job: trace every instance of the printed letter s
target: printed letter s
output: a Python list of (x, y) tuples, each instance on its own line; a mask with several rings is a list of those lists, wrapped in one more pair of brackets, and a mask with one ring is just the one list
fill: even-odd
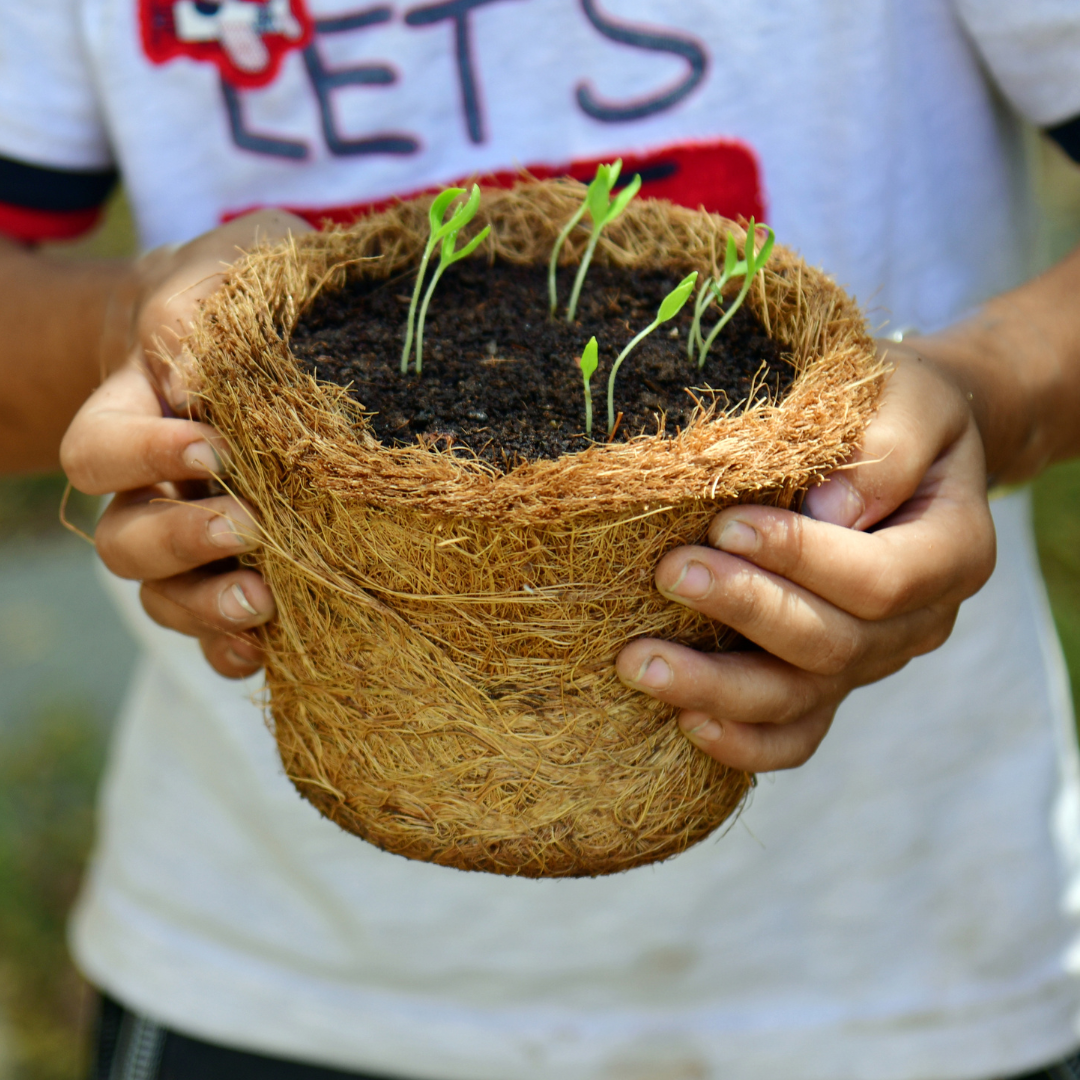
[(702, 45), (690, 38), (671, 33), (639, 28), (616, 22), (601, 12), (595, 0), (581, 0), (582, 9), (590, 22), (602, 35), (613, 41), (642, 49), (673, 54), (684, 58), (690, 67), (687, 75), (674, 86), (656, 94), (620, 105), (601, 101), (587, 82), (580, 83), (575, 93), (580, 108), (588, 115), (602, 122), (613, 123), (636, 120), (670, 109), (692, 92), (704, 77), (708, 64), (708, 57)]

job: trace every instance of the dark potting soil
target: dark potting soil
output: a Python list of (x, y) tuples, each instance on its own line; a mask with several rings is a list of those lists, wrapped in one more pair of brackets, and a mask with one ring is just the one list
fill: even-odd
[[(560, 306), (555, 319), (549, 318), (546, 269), (470, 259), (448, 270), (435, 289), (425, 323), (422, 374), (400, 375), (400, 360), (414, 276), (379, 281), (353, 279), (342, 291), (320, 295), (295, 328), (290, 345), (303, 366), (320, 378), (349, 388), (354, 399), (372, 413), (374, 432), (384, 445), (415, 445), (418, 438), (446, 437), (454, 447), (504, 466), (578, 451), (586, 447), (583, 381), (575, 360), (593, 334), (599, 344), (599, 366), (591, 381), (594, 416), (592, 440), (607, 440), (607, 375), (623, 346), (654, 319), (660, 303), (680, 279), (674, 273), (590, 267), (573, 325), (565, 323), (565, 306), (574, 270), (559, 272)], [(702, 371), (686, 354), (693, 309), (693, 295), (678, 316), (646, 337), (623, 362), (615, 385), (616, 441), (655, 430), (662, 421), (668, 434), (687, 424), (697, 401), (733, 405), (750, 397), (778, 399), (791, 386), (793, 370), (745, 304), (716, 339)], [(706, 335), (718, 318), (715, 304), (702, 321)]]

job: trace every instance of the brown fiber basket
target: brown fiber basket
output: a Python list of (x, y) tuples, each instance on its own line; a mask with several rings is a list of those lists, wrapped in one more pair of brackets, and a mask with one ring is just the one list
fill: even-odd
[[(255, 505), (264, 544), (254, 561), (276, 596), (279, 615), (264, 631), (269, 711), (285, 771), (302, 795), (340, 826), (390, 852), (458, 868), (530, 876), (598, 875), (676, 855), (713, 831), (740, 807), (754, 779), (706, 758), (678, 732), (672, 709), (624, 687), (615, 676), (613, 659), (626, 642), (646, 634), (716, 650), (731, 641), (724, 629), (657, 594), (651, 575), (660, 555), (680, 544), (699, 542), (716, 510), (742, 500), (786, 506), (851, 452), (875, 406), (883, 374), (860, 311), (833, 281), (779, 245), (748, 301), (797, 372), (783, 401), (701, 413), (675, 437), (647, 435), (504, 471), (431, 445), (385, 448), (369, 433), (362, 410), (337, 386), (318, 382), (299, 368), (289, 349), (290, 330), (318, 290), (340, 288), (350, 273), (383, 278), (415, 269), (426, 238), (428, 200), (419, 198), (342, 230), (307, 235), (245, 257), (203, 309), (189, 343), (198, 360), (206, 417), (225, 434), (234, 452), (228, 486)], [(724, 218), (642, 199), (605, 231), (595, 255), (597, 263), (711, 273), (728, 231), (744, 242), (745, 231)], [(581, 200), (584, 188), (571, 181), (552, 181), (487, 192), (472, 227), (493, 226), (482, 253), (513, 262), (544, 264), (559, 231)], [(587, 235), (578, 229), (562, 253), (566, 264), (579, 262)]]

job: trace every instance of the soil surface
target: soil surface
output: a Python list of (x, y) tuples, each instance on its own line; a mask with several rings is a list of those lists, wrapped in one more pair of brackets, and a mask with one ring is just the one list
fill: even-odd
[[(654, 319), (660, 303), (679, 280), (673, 273), (592, 267), (584, 284), (574, 325), (565, 323), (565, 308), (574, 269), (559, 271), (559, 308), (555, 320), (549, 318), (546, 269), (471, 259), (448, 269), (435, 289), (425, 323), (422, 374), (400, 375), (400, 360), (414, 276), (378, 281), (352, 280), (342, 291), (320, 295), (294, 330), (290, 346), (300, 362), (320, 378), (349, 388), (353, 397), (370, 413), (375, 434), (386, 445), (410, 445), (444, 436), (453, 447), (503, 466), (560, 455), (586, 448), (583, 382), (576, 360), (593, 334), (599, 344), (599, 366), (591, 381), (594, 417), (592, 440), (607, 441), (607, 375), (623, 346)], [(645, 338), (623, 362), (615, 385), (616, 441), (664, 426), (669, 435), (687, 423), (697, 400), (733, 405), (750, 397), (778, 399), (791, 384), (794, 371), (745, 305), (716, 340), (702, 371), (686, 354), (694, 297), (680, 314)], [(702, 320), (706, 336), (719, 316), (715, 304)]]

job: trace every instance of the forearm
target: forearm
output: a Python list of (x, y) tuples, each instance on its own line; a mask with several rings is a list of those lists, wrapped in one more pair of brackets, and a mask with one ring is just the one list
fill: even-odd
[(1048, 464), (1080, 453), (1080, 252), (1080, 248), (1043, 275), (987, 303), (976, 315), (944, 332), (910, 341), (913, 348), (945, 369), (967, 393), (985, 445), (989, 474), (997, 482), (1018, 482), (1031, 478)]
[(121, 362), (129, 343), (131, 320), (137, 291), (134, 263), (120, 260), (66, 263), (0, 239), (0, 474), (58, 467), (60, 441), (71, 419), (105, 374)]

